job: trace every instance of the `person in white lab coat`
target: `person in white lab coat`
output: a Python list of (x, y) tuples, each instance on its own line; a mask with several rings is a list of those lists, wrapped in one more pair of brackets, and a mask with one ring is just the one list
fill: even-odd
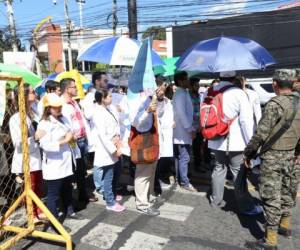
[(115, 190), (116, 178), (114, 178), (114, 169), (119, 167), (116, 165), (119, 164), (119, 158), (121, 155), (120, 125), (116, 117), (108, 108), (112, 101), (112, 97), (111, 93), (107, 90), (102, 90), (95, 93), (95, 101), (97, 104), (92, 119), (97, 135), (95, 142), (94, 172), (94, 174), (96, 173), (95, 169), (99, 168), (103, 169), (103, 186), (104, 196), (106, 203), (106, 209), (111, 210), (117, 212), (122, 212), (126, 208), (117, 202), (116, 201), (116, 194)]
[(73, 173), (72, 168), (72, 164), (76, 164), (76, 158), (80, 157), (80, 152), (75, 142), (73, 134), (67, 120), (63, 117), (61, 112), (63, 103), (60, 97), (53, 93), (48, 94), (44, 103), (45, 107), (43, 115), (38, 127), (36, 136), (40, 142), (40, 146), (43, 150), (43, 159), (42, 163), (43, 177), (47, 186), (47, 207), (57, 219), (58, 215), (57, 209), (61, 198), (63, 206), (63, 211), (66, 217), (69, 217), (74, 219), (78, 219), (78, 217), (75, 213), (72, 203), (72, 177)]
[(192, 140), (195, 135), (195, 129), (193, 126), (193, 104), (187, 89), (190, 86), (187, 73), (183, 71), (184, 72), (177, 72), (174, 77), (175, 84), (177, 87), (176, 91), (173, 97), (173, 104), (175, 127), (173, 132), (174, 134), (173, 138), (174, 148), (175, 164), (176, 176), (178, 184), (183, 188), (189, 191), (197, 191), (190, 182), (188, 176), (188, 171), (190, 159), (190, 149), (192, 144)]
[[(41, 158), (39, 146), (35, 138), (35, 132), (33, 117), (33, 112), (30, 106), (36, 101), (36, 95), (32, 87), (25, 85), (25, 97), (26, 119), (28, 130), (28, 144), (29, 148), (30, 160), (29, 164), (30, 168), (31, 186), (33, 191), (41, 198), (43, 194), (43, 184), (41, 162)], [(14, 149), (11, 172), (16, 175), (16, 181), (21, 184), (23, 181), (22, 175), (23, 173), (23, 165), (22, 142), (21, 124), (20, 117), (20, 113), (18, 112), (11, 117), (9, 121), (9, 125), (10, 135), (13, 143)], [(41, 218), (43, 216), (41, 210), (34, 204), (33, 214), (34, 212), (34, 221), (38, 223), (40, 214)], [(18, 100), (18, 97), (15, 98)]]
[(44, 107), (43, 100), (44, 102), (44, 97), (49, 93), (56, 93), (59, 97), (61, 94), (60, 86), (59, 82), (52, 80), (47, 80), (47, 82), (45, 84), (45, 90), (46, 92), (41, 98), (37, 104), (37, 110), (36, 110), (40, 120), (42, 116), (43, 115)]
[[(260, 102), (259, 95), (254, 90), (250, 89), (247, 87), (248, 85), (247, 81), (245, 77), (238, 76), (237, 78), (236, 76), (236, 84), (238, 84), (246, 93), (252, 109), (254, 122), (253, 125), (253, 131), (255, 134), (257, 126), (262, 116), (262, 112)], [(261, 161), (259, 157), (256, 157), (258, 158), (252, 160), (252, 165), (251, 167), (254, 172), (254, 173), (260, 170), (258, 169), (260, 168), (254, 168), (260, 165)]]
[(167, 98), (165, 96), (166, 87), (164, 83), (161, 84), (157, 81), (158, 88), (156, 92), (157, 96), (157, 116), (158, 120), (159, 140), (159, 159), (157, 165), (155, 177), (155, 192), (159, 194), (164, 190), (172, 187), (163, 181), (170, 181), (170, 178), (174, 179), (171, 168), (173, 164), (173, 136), (174, 120), (173, 107), (171, 101)]
[[(108, 79), (106, 73), (102, 71), (97, 71), (93, 73), (92, 78), (92, 83), (93, 87), (91, 89), (86, 95), (84, 99), (80, 101), (80, 104), (83, 110), (84, 115), (89, 124), (91, 129), (90, 138), (88, 138), (90, 157), (92, 162), (94, 160), (95, 142), (95, 138), (97, 137), (97, 133), (94, 125), (92, 119), (93, 115), (95, 111), (95, 106), (98, 105), (94, 102), (95, 100), (95, 94), (97, 90), (102, 90), (102, 89), (106, 90), (108, 87)], [(103, 195), (103, 183), (102, 179), (103, 175), (103, 169), (101, 168), (94, 168), (93, 174), (93, 178), (95, 187), (95, 192), (98, 194)]]
[(88, 142), (88, 136), (90, 128), (79, 105), (74, 99), (77, 95), (77, 89), (76, 84), (74, 79), (70, 78), (65, 78), (60, 81), (60, 85), (62, 93), (62, 98), (64, 102), (62, 109), (62, 114), (66, 119), (70, 125), (73, 134), (77, 145), (80, 150), (81, 154), (80, 158), (76, 159), (76, 167), (74, 170), (74, 175), (77, 186), (78, 196), (78, 201), (85, 205), (90, 202), (96, 202), (98, 199), (88, 192), (86, 180), (87, 168)]
[[(229, 72), (220, 72), (220, 84), (214, 87), (214, 90), (218, 90), (226, 86), (232, 86), (223, 93), (222, 106), (224, 114), (228, 119), (234, 119), (230, 127), (228, 135), (217, 139), (208, 141), (208, 147), (213, 150), (216, 160), (216, 164), (214, 167), (212, 174), (212, 193), (210, 197), (210, 202), (213, 207), (221, 207), (224, 193), (224, 185), (228, 167), (233, 175), (234, 184), (239, 177), (240, 170), (243, 166), (243, 151), (253, 134), (254, 121), (253, 116), (253, 111), (246, 93), (236, 85), (234, 84), (236, 72), (232, 71)], [(254, 205), (252, 199), (243, 200), (237, 195), (241, 192), (235, 186), (235, 193), (237, 201), (237, 204), (241, 213), (248, 215), (254, 215), (262, 212), (261, 207)]]

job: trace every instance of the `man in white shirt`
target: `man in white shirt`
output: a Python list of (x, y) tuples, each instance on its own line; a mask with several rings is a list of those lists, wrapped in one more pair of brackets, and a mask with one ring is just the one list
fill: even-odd
[(88, 195), (86, 185), (86, 179), (85, 179), (87, 167), (86, 164), (86, 156), (88, 152), (88, 141), (87, 139), (88, 125), (80, 108), (77, 102), (73, 99), (77, 94), (77, 88), (74, 80), (70, 78), (66, 78), (60, 81), (61, 88), (62, 94), (63, 92), (62, 98), (64, 102), (62, 109), (62, 113), (63, 115), (71, 126), (71, 129), (78, 146), (80, 150), (81, 158), (76, 159), (76, 167), (74, 173), (75, 179), (77, 184), (78, 194), (78, 200), (83, 203), (94, 202), (98, 200), (97, 198)]
[[(213, 207), (221, 207), (224, 193), (224, 185), (228, 167), (232, 173), (234, 182), (236, 181), (238, 174), (243, 163), (243, 151), (253, 134), (254, 119), (253, 118), (253, 112), (246, 93), (241, 89), (233, 85), (235, 74), (234, 70), (231, 72), (220, 72), (220, 84), (214, 87), (214, 90), (219, 90), (225, 86), (232, 85), (233, 87), (226, 90), (223, 94), (223, 101), (222, 105), (224, 114), (229, 120), (235, 119), (230, 126), (229, 132), (227, 136), (217, 139), (208, 141), (208, 147), (214, 152), (216, 160), (216, 164), (213, 170), (212, 177), (212, 193), (210, 197), (210, 202)], [(237, 202), (239, 209), (242, 213), (252, 215), (263, 211), (257, 206), (254, 205), (250, 196), (249, 199), (241, 201), (237, 199)], [(236, 195), (238, 190), (237, 189), (235, 193)], [(238, 199), (237, 194), (236, 197)]]
[(188, 74), (183, 71), (181, 72), (177, 72), (174, 77), (175, 84), (177, 87), (176, 91), (173, 97), (173, 106), (175, 126), (173, 133), (174, 152), (176, 176), (178, 184), (183, 188), (189, 191), (195, 191), (194, 187), (190, 183), (188, 176), (188, 168), (190, 160), (190, 148), (192, 144), (192, 140), (195, 133), (195, 129), (193, 127), (193, 107), (191, 99), (187, 89), (189, 86)]

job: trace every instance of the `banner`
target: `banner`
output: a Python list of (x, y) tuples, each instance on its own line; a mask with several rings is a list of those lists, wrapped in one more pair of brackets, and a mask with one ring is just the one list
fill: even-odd
[(31, 71), (33, 71), (35, 60), (36, 55), (35, 52), (3, 52), (3, 62), (6, 64), (16, 64), (21, 67), (25, 68)]

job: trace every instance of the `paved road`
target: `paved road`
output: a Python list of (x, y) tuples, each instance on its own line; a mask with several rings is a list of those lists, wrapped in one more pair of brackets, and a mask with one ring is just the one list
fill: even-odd
[[(243, 216), (239, 216), (235, 213), (236, 207), (232, 203), (233, 193), (231, 189), (226, 191), (225, 200), (228, 201), (224, 208), (220, 209), (212, 209), (210, 206), (206, 197), (208, 186), (199, 186), (199, 193), (191, 193), (178, 189), (173, 189), (164, 193), (163, 196), (166, 200), (164, 204), (160, 206), (161, 214), (159, 217), (148, 217), (137, 212), (135, 209), (134, 199), (132, 195), (127, 195), (124, 200), (127, 210), (120, 214), (108, 211), (107, 212), (103, 201), (91, 204), (86, 209), (79, 212), (84, 219), (79, 221), (75, 220), (66, 220), (65, 225), (69, 226), (72, 230), (72, 238), (77, 249), (101, 249), (144, 250), (150, 249), (157, 250), (172, 250), (176, 249), (180, 250), (209, 249), (228, 249), (233, 250), (244, 249), (243, 245), (246, 240), (255, 240), (263, 235), (262, 227), (264, 220), (262, 216), (250, 218)], [(300, 205), (294, 210), (294, 236), (292, 240), (287, 240), (280, 237), (280, 249), (289, 250), (294, 250), (299, 249), (300, 243)], [(46, 242), (22, 241), (22, 249), (43, 250), (62, 249), (62, 245), (58, 245), (51, 242)], [(15, 249), (20, 249), (19, 243)]]

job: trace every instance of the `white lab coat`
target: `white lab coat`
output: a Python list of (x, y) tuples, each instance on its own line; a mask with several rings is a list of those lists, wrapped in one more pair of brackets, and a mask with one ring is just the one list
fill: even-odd
[(246, 89), (246, 92), (252, 108), (253, 109), (253, 113), (255, 121), (254, 125), (254, 129), (256, 132), (256, 128), (262, 116), (262, 113), (260, 103), (259, 95), (255, 91), (250, 89)]
[(163, 101), (158, 101), (157, 106), (158, 127), (159, 133), (159, 157), (173, 157), (173, 129), (174, 121), (173, 108), (170, 100), (166, 98), (165, 97)]
[(177, 87), (176, 91), (173, 97), (173, 109), (174, 113), (175, 127), (173, 131), (174, 135), (173, 133), (174, 141), (173, 139), (174, 144), (187, 144), (191, 145), (192, 143), (192, 139), (191, 132), (195, 130), (192, 126), (193, 122), (193, 107), (192, 103), (191, 98), (187, 90), (183, 89), (184, 88)]
[[(12, 165), (11, 172), (17, 174), (23, 173), (23, 165), (22, 142), (21, 125), (20, 120), (20, 113), (18, 112), (11, 117), (9, 121), (9, 126), (11, 138), (14, 146), (14, 152), (12, 161)], [(38, 143), (34, 139), (35, 130), (32, 125), (32, 123), (29, 117), (27, 117), (28, 135), (28, 142), (30, 158), (30, 162), (29, 163), (31, 172), (41, 170), (41, 158), (40, 151)]]
[(42, 130), (47, 133), (40, 139), (40, 145), (43, 150), (43, 163), (42, 161), (43, 178), (46, 180), (54, 180), (64, 178), (73, 174), (72, 167), (72, 161), (75, 165), (76, 163), (75, 159), (81, 157), (80, 152), (76, 144), (74, 149), (72, 149), (69, 144), (59, 145), (59, 141), (65, 136), (67, 132), (72, 131), (66, 120), (63, 116), (61, 119), (62, 123), (50, 115), (49, 120), (42, 120), (38, 126), (38, 130)]
[(130, 135), (131, 127), (129, 116), (129, 111), (127, 97), (125, 94), (121, 102), (120, 103), (121, 113), (119, 114), (120, 134), (122, 142), (122, 145), (121, 150), (123, 155), (130, 156), (130, 148), (128, 143)]
[(96, 143), (95, 145), (95, 149), (94, 166), (99, 167), (103, 167), (111, 165), (118, 161), (118, 157), (113, 156), (113, 154), (117, 149), (115, 145), (113, 144), (112, 140), (114, 136), (120, 135), (120, 127), (117, 118), (109, 111), (101, 105), (95, 105), (95, 111), (92, 118), (93, 123), (94, 123), (97, 135), (95, 139)]
[[(254, 123), (253, 128), (254, 133), (256, 132), (257, 126), (262, 116), (262, 113), (261, 109), (259, 96), (256, 91), (246, 88), (246, 92), (252, 108), (253, 112)], [(261, 164), (261, 161), (259, 157), (256, 157), (258, 158), (252, 160), (252, 166), (256, 166)]]
[(89, 152), (95, 152), (95, 145), (96, 141), (95, 138), (97, 137), (97, 133), (95, 129), (95, 125), (93, 123), (92, 118), (95, 111), (95, 108), (97, 104), (94, 103), (95, 97), (94, 99), (96, 90), (94, 88), (93, 91), (86, 94), (85, 98), (84, 99), (80, 101), (80, 105), (82, 108), (84, 116), (87, 122), (90, 129), (88, 129), (87, 137), (88, 137)]
[(44, 111), (44, 98), (46, 97), (47, 93), (45, 93), (41, 98), (38, 103), (37, 106), (37, 111), (39, 118), (40, 119), (41, 119)]
[[(228, 136), (215, 140), (208, 140), (208, 147), (215, 150), (227, 151), (227, 143), (229, 138), (228, 151), (233, 152), (238, 152), (243, 151), (246, 146), (251, 138), (253, 134), (254, 119), (253, 118), (253, 111), (250, 103), (246, 93), (242, 89), (238, 88), (230, 88), (223, 93), (223, 104), (222, 104), (224, 115), (229, 119), (236, 118), (231, 125)], [(214, 89), (219, 89), (232, 83), (222, 81)]]

